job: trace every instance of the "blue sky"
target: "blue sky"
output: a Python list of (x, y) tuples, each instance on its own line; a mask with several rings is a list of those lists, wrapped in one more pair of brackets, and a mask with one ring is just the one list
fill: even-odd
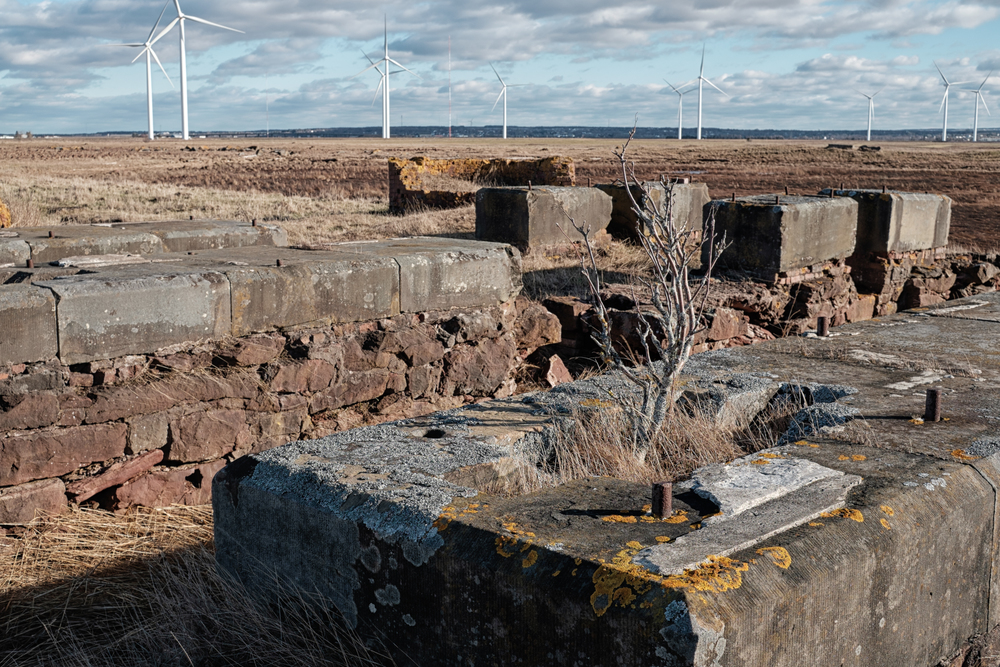
[[(858, 93), (882, 90), (876, 99), (875, 129), (940, 126), (939, 106), (943, 89), (933, 61), (954, 81), (974, 81), (952, 89), (949, 128), (971, 127), (975, 96), (959, 90), (979, 86), (992, 68), (1000, 69), (1000, 0), (889, 0), (826, 2), (819, 0), (718, 0), (689, 2), (529, 0), (358, 3), (339, 0), (259, 0), (233, 3), (220, 0), (181, 0), (184, 12), (245, 31), (245, 35), (189, 23), (187, 41), (192, 130), (263, 129), (268, 107), (271, 128), (380, 125), (381, 104), (371, 105), (379, 77), (373, 71), (351, 78), (368, 64), (362, 51), (377, 59), (382, 49), (383, 14), (387, 15), (390, 55), (417, 73), (392, 75), (392, 124), (448, 124), (448, 41), (451, 37), (453, 121), (456, 125), (499, 125), (501, 110), (490, 111), (501, 87), (487, 62), (492, 61), (508, 83), (526, 84), (509, 90), (510, 125), (630, 125), (637, 113), (642, 126), (676, 127), (677, 97), (662, 80), (679, 84), (696, 77), (703, 44), (706, 48), (705, 74), (730, 97), (705, 89), (704, 126), (737, 128), (862, 129), (866, 123), (867, 101)], [(145, 129), (145, 70), (141, 62), (129, 63), (135, 51), (108, 44), (144, 41), (163, 5), (143, 0), (0, 0), (0, 133), (31, 130), (36, 134)], [(156, 128), (167, 131), (179, 129), (179, 94), (158, 71), (154, 76)], [(176, 87), (178, 76), (178, 43), (176, 30), (157, 43), (156, 50)], [(1000, 127), (1000, 73), (983, 88), (996, 120), (981, 111), (981, 127)], [(685, 95), (684, 126), (695, 125), (696, 94)], [(174, 16), (172, 3), (164, 14), (164, 24)]]

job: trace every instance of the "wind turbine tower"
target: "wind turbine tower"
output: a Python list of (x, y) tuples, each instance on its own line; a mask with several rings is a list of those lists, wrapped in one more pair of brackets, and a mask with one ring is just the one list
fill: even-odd
[(966, 92), (971, 92), (975, 94), (975, 109), (973, 135), (973, 141), (977, 143), (978, 129), (979, 107), (980, 101), (981, 101), (988, 114), (991, 115), (985, 100), (982, 90), (989, 78), (991, 78), (993, 71), (991, 70), (978, 89), (967, 90)]
[(714, 84), (703, 76), (704, 71), (705, 49), (704, 44), (699, 74), (697, 79), (698, 83), (698, 112), (697, 135), (697, 140), (701, 140), (702, 136), (702, 110), (703, 88), (703, 84), (706, 83), (728, 97), (728, 95)]
[(949, 82), (935, 61), (935, 66), (941, 76), (945, 90), (939, 110), (943, 110), (943, 119), (942, 142), (947, 142), (947, 137), (948, 111), (948, 107), (950, 87), (953, 85), (959, 85), (969, 82)]
[(874, 97), (878, 95), (881, 91), (881, 89), (872, 95), (868, 95), (864, 93), (859, 93), (868, 99), (868, 118), (867, 141), (871, 142), (871, 135), (874, 113)]
[(507, 91), (508, 87), (521, 86), (525, 84), (506, 84), (494, 67), (491, 62), (490, 65), (498, 79), (502, 85), (502, 89), (495, 102), (491, 111), (495, 109), (502, 96), (503, 99), (503, 119), (502, 138), (507, 140)]
[[(677, 139), (682, 141), (683, 115), (683, 96), (694, 89), (684, 90), (680, 89), (664, 79), (668, 86), (679, 96), (678, 105), (678, 128)], [(691, 83), (691, 82), (680, 85), (680, 88), (683, 88)]]
[[(383, 117), (382, 138), (387, 139), (391, 137), (390, 122), (390, 74), (396, 74), (405, 71), (419, 78), (421, 77), (390, 57), (388, 49), (387, 32), (387, 18), (384, 18), (384, 49), (383, 58), (378, 61), (373, 61), (366, 55), (371, 65), (352, 77), (354, 78), (373, 68), (381, 75), (380, 85), (383, 95)], [(401, 69), (395, 72), (390, 72), (390, 65), (395, 65)], [(378, 67), (381, 63), (384, 67), (385, 71)]]
[(119, 44), (112, 46), (141, 47), (142, 51), (132, 60), (132, 64), (145, 54), (146, 66), (147, 100), (148, 132), (148, 137), (150, 141), (155, 140), (153, 114), (153, 103), (151, 59), (155, 59), (158, 65), (173, 88), (173, 84), (151, 46), (160, 38), (153, 39), (153, 35), (157, 28), (169, 1), (168, 0), (144, 43)]

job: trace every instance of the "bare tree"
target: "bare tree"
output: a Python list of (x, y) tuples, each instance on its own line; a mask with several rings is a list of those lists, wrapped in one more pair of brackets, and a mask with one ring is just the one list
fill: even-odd
[[(628, 364), (614, 344), (606, 305), (601, 295), (601, 279), (588, 228), (573, 222), (574, 228), (583, 236), (586, 255), (581, 258), (581, 266), (594, 301), (598, 328), (591, 335), (602, 351), (603, 360), (639, 389), (641, 395), (615, 396), (630, 419), (632, 444), (635, 455), (643, 461), (662, 425), (672, 412), (676, 397), (676, 382), (690, 355), (696, 334), (704, 328), (702, 316), (709, 296), (711, 276), (718, 256), (725, 247), (725, 239), (715, 240), (715, 204), (711, 206), (702, 230), (690, 228), (687, 221), (676, 221), (673, 209), (674, 183), (661, 177), (664, 194), (662, 202), (656, 202), (649, 187), (637, 180), (634, 164), (626, 155), (635, 131), (633, 127), (628, 139), (615, 154), (619, 161), (623, 182), (638, 220), (640, 241), (652, 264), (651, 277), (639, 280), (651, 294), (652, 310), (636, 306), (642, 350), (631, 350), (638, 364)], [(701, 275), (691, 280), (692, 265), (708, 244)]]

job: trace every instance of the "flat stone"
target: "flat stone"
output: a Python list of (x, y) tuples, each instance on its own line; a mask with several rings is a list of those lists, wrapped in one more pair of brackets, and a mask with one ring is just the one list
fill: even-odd
[[(855, 251), (859, 204), (847, 197), (828, 198), (791, 195), (757, 195), (713, 202), (716, 207), (716, 235), (719, 239), (724, 232), (729, 247), (719, 256), (719, 266), (748, 271), (766, 278), (782, 273), (848, 257)], [(706, 261), (707, 244), (703, 249), (702, 262)]]
[(74, 496), (77, 503), (85, 501), (101, 491), (116, 485), (121, 484), (146, 471), (162, 461), (164, 455), (162, 450), (156, 449), (140, 455), (132, 459), (115, 463), (98, 475), (83, 478), (70, 483), (65, 489), (67, 493)]
[(734, 429), (749, 423), (761, 412), (765, 409), (778, 390), (780, 385), (769, 378), (746, 373), (716, 378), (711, 381), (694, 382), (686, 385), (680, 400), (690, 411), (710, 420), (717, 426), (723, 429)]
[(5, 285), (0, 288), (0, 364), (26, 363), (54, 359), (58, 353), (56, 299), (50, 290), (26, 285)]
[(93, 462), (109, 460), (123, 456), (126, 440), (125, 424), (102, 424), (93, 426), (80, 426), (62, 429), (50, 429), (18, 434), (9, 434), (0, 440), (0, 486), (15, 485), (34, 480), (64, 475)]
[(130, 229), (147, 231), (161, 239), (165, 252), (171, 253), (226, 248), (237, 248), (256, 246), (287, 247), (288, 243), (286, 231), (278, 225), (261, 223), (254, 226), (249, 223), (236, 221), (195, 220), (193, 221), (179, 220), (150, 223), (134, 223), (124, 226)]
[(170, 345), (203, 339), (219, 339), (231, 333), (232, 327), (229, 282), (224, 275), (213, 271), (200, 272), (178, 268), (164, 269), (165, 265), (149, 265), (140, 267), (119, 268), (119, 273), (80, 274), (36, 284), (52, 291), (58, 298), (59, 356), (64, 365), (134, 354), (150, 353)]
[(463, 307), (478, 307), (507, 302), (521, 291), (521, 258), (517, 250), (505, 244), (444, 238), (415, 237), (372, 242), (345, 243), (331, 246), (331, 250), (337, 252), (351, 252), (373, 257), (394, 259), (399, 266), (399, 307), (401, 312), (412, 313)]
[(13, 267), (24, 267), (31, 255), (30, 248), (24, 240), (19, 238), (0, 238), (0, 266), (9, 265)]
[(951, 198), (937, 194), (871, 190), (843, 190), (830, 188), (821, 191), (821, 195), (852, 198), (859, 203), (857, 236), (858, 240), (856, 251), (862, 253), (910, 252), (945, 247), (948, 242), (951, 212)]
[(544, 186), (534, 187), (481, 188), (476, 194), (476, 239), (511, 244), (522, 249), (582, 241), (582, 237), (574, 228), (573, 223), (589, 228), (592, 239), (606, 228), (611, 220), (612, 198), (596, 188)]
[(9, 487), (0, 487), (0, 524), (11, 525), (27, 524), (33, 520), (38, 512), (49, 514), (58, 514), (66, 508), (67, 502), (64, 483), (59, 479), (47, 479)]
[(23, 240), (27, 242), (31, 250), (31, 257), (37, 265), (57, 261), (69, 256), (124, 254), (139, 255), (159, 254), (163, 252), (163, 244), (157, 236), (143, 229), (136, 229), (126, 225), (105, 226), (87, 225), (58, 225), (51, 228), (54, 234), (53, 238), (48, 237), (48, 229), (40, 228), (22, 228), (19, 232)]

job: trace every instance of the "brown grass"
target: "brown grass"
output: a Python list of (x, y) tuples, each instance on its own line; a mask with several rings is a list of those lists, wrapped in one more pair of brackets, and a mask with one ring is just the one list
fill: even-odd
[(389, 663), (379, 653), (367, 649), (339, 620), (338, 614), (322, 601), (286, 586), (280, 593), (286, 604), (264, 604), (250, 597), (242, 587), (217, 572), (213, 555), (211, 507), (138, 509), (118, 515), (99, 510), (75, 509), (63, 515), (36, 521), (23, 536), (0, 545), (0, 666), (57, 665), (66, 667), (175, 665), (180, 666), (363, 666)]

